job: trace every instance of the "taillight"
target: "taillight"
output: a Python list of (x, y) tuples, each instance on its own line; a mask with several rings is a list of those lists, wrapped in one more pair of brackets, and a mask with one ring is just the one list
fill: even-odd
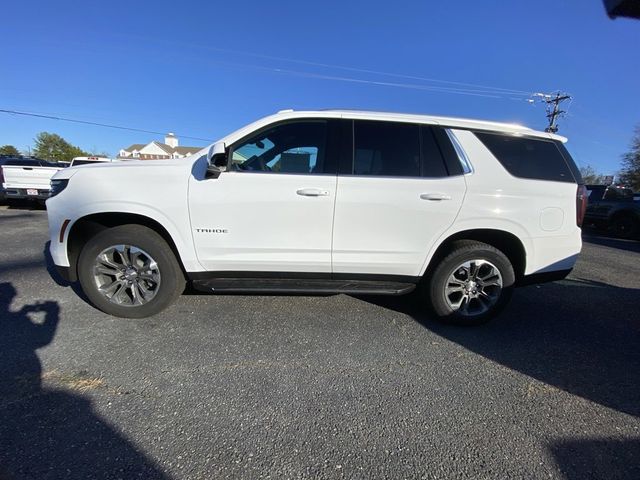
[(5, 182), (4, 181), (3, 169), (0, 165), (0, 185)]
[(577, 224), (580, 228), (583, 222), (587, 206), (588, 198), (588, 192), (585, 185), (578, 185), (576, 197), (576, 204)]

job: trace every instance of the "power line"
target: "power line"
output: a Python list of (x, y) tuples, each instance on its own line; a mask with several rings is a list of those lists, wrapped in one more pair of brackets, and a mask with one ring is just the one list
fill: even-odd
[[(5, 113), (15, 115), (27, 116), (75, 123), (123, 130), (147, 133), (157, 135), (164, 135), (167, 133), (142, 129), (109, 124), (100, 123), (64, 117), (51, 115), (40, 114), (29, 112), (18, 111), (5, 109), (0, 109), (0, 113)], [(213, 140), (204, 138), (175, 134), (183, 138), (210, 142)]]
[[(490, 90), (452, 87), (430, 85), (411, 83), (405, 83), (363, 79), (361, 78), (325, 74), (286, 69), (275, 67), (270, 67), (248, 64), (225, 62), (211, 60), (207, 63), (224, 66), (248, 69), (279, 74), (300, 77), (371, 85), (425, 91), (431, 91), (439, 93), (445, 93), (503, 99), (508, 98), (504, 92)], [(527, 96), (532, 95), (527, 92)], [(513, 95), (511, 92), (507, 95)]]
[[(333, 69), (384, 76), (427, 82), (444, 84), (453, 86), (470, 87), (496, 93), (518, 95), (530, 97), (532, 92), (528, 91), (505, 88), (433, 78), (363, 68), (298, 59), (245, 51), (215, 47), (188, 42), (181, 42), (151, 39), (134, 35), (125, 34), (125, 37), (131, 38), (131, 37), (151, 43), (194, 48), (227, 54), (240, 55), (267, 60), (271, 60), (311, 66), (329, 69)], [(253, 66), (245, 65), (248, 68)]]
[(491, 91), (497, 93), (517, 95), (530, 96), (532, 92), (476, 84), (431, 78), (390, 72), (354, 67), (310, 61), (268, 55), (210, 47), (200, 47), (212, 50), (227, 53), (239, 54), (264, 59), (281, 61), (325, 68), (330, 68), (353, 72), (366, 73), (377, 75), (408, 79), (421, 81), (476, 88), (485, 91)]

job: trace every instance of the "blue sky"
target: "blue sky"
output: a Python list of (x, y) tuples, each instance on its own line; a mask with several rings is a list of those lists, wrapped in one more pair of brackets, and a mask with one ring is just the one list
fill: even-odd
[[(639, 73), (640, 21), (607, 18), (601, 0), (424, 1), (299, 1), (167, 2), (163, 1), (39, 2), (24, 0), (3, 5), (3, 32), (0, 44), (0, 108), (50, 114), (214, 140), (255, 119), (281, 109), (360, 108), (470, 117), (517, 122), (542, 130), (546, 123), (543, 105), (526, 103), (526, 92), (569, 91), (575, 98), (558, 132), (570, 138), (569, 147), (580, 164), (590, 164), (607, 174), (618, 170), (620, 156), (628, 147), (634, 126), (640, 123)], [(151, 141), (162, 136), (0, 114), (0, 144), (13, 144), (24, 150), (40, 130), (55, 132), (83, 148), (116, 154), (121, 147)], [(489, 97), (484, 89), (456, 84), (428, 81), (423, 78), (493, 87)], [(181, 139), (181, 145), (206, 145), (204, 141)], [(458, 94), (443, 92), (453, 87)]]

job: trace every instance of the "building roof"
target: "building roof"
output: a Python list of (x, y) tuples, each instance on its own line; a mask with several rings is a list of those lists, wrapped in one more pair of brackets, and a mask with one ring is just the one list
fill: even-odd
[(131, 152), (135, 150), (141, 150), (147, 144), (132, 144), (132, 145), (122, 150), (127, 151)]
[(177, 153), (183, 155), (187, 155), (195, 153), (201, 150), (204, 147), (196, 147), (178, 146), (173, 150)]
[(185, 156), (193, 154), (201, 150), (204, 147), (199, 147), (179, 146), (175, 148), (163, 143), (157, 141), (153, 141), (148, 144), (134, 144), (121, 150), (129, 152), (140, 151), (145, 147), (149, 145), (153, 144), (159, 148), (168, 155), (172, 155), (176, 153), (180, 155)]
[(157, 146), (166, 153), (169, 154), (173, 154), (174, 152), (174, 148), (166, 144), (158, 142), (159, 141), (152, 141), (151, 143), (156, 145)]

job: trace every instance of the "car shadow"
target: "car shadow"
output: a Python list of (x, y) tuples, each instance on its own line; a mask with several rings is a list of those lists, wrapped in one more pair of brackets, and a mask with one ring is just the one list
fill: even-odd
[(622, 479), (637, 480), (640, 476), (640, 439), (623, 440), (619, 439), (601, 438), (603, 439), (569, 439), (552, 443), (549, 448), (558, 466), (567, 480), (600, 479)]
[(35, 351), (48, 345), (54, 338), (60, 318), (60, 307), (56, 301), (39, 302), (11, 309), (17, 292), (11, 283), (0, 283), (0, 478), (14, 480), (30, 479), (87, 478), (101, 479), (122, 478), (168, 478), (159, 468), (130, 442), (101, 419), (94, 411), (90, 401), (66, 390), (43, 387), (42, 378), (65, 378), (65, 387), (72, 388), (80, 379), (59, 373), (57, 377), (51, 372), (45, 372)]
[(583, 242), (591, 244), (633, 252), (640, 253), (640, 242), (635, 240), (620, 239), (608, 236), (601, 236), (593, 234), (583, 234)]
[(5, 200), (4, 205), (6, 205), (9, 210), (24, 210), (28, 211), (37, 210), (46, 210), (46, 205), (43, 201), (25, 200), (17, 200), (11, 199), (9, 200)]
[(637, 309), (640, 304), (640, 290), (617, 287), (603, 283), (578, 279), (517, 289), (509, 306), (500, 316), (488, 324), (476, 328), (448, 326), (435, 321), (413, 302), (408, 302), (400, 297), (368, 297), (362, 299), (409, 315), (430, 331), (469, 350), (554, 387), (627, 414), (640, 417), (640, 316)]
[(46, 241), (43, 252), (46, 270), (55, 283), (59, 286), (66, 287), (70, 287), (79, 298), (89, 305), (92, 306), (88, 298), (83, 291), (78, 282), (70, 282), (64, 279), (59, 273), (54, 263), (49, 249), (50, 245), (50, 241)]

